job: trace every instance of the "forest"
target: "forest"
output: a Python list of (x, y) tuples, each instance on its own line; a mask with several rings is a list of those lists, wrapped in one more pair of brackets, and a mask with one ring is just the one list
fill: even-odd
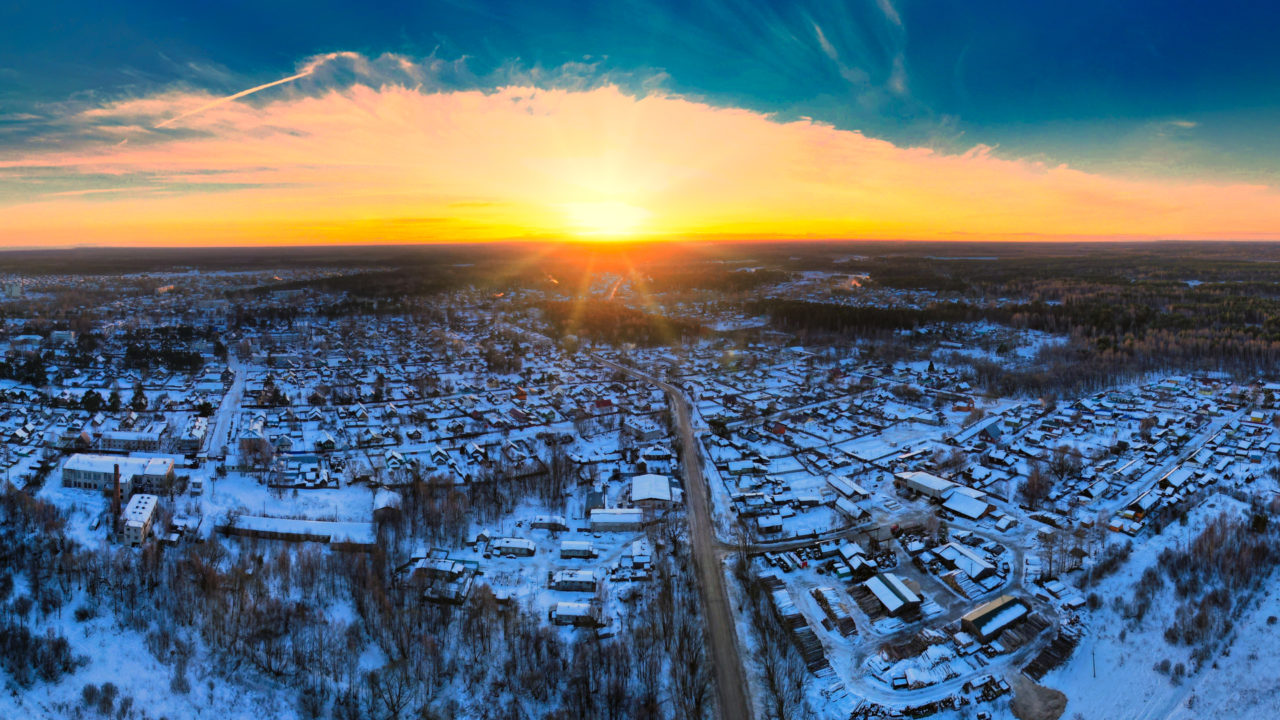
[(691, 320), (666, 317), (660, 314), (648, 313), (614, 301), (548, 301), (539, 306), (543, 313), (543, 318), (551, 327), (556, 336), (562, 338), (572, 335), (598, 342), (616, 345), (626, 343), (648, 346), (676, 343), (698, 336), (703, 332), (702, 326)]
[[(652, 581), (623, 587), (615, 601), (625, 609), (612, 637), (598, 637), (594, 630), (576, 630), (569, 640), (530, 607), (502, 600), (481, 581), (463, 607), (423, 602), (397, 572), (394, 556), (425, 541), (453, 547), (464, 540), (443, 518), (493, 501), (420, 485), (408, 494), (405, 520), (382, 528), (383, 541), (370, 553), (331, 552), (318, 547), (213, 537), (174, 548), (151, 543), (140, 553), (118, 548), (85, 549), (68, 537), (57, 508), (9, 487), (0, 497), (0, 664), (21, 684), (58, 679), (84, 661), (71, 655), (66, 637), (42, 629), (69, 612), (78, 623), (109, 616), (121, 631), (142, 634), (153, 659), (168, 669), (169, 690), (176, 698), (196, 691), (205, 682), (251, 683), (291, 694), (301, 717), (343, 720), (478, 717), (512, 720), (527, 718), (704, 718), (713, 707), (714, 687), (704, 649), (698, 597), (690, 575), (689, 545), (679, 540), (681, 522), (661, 522), (648, 529), (656, 554)], [(122, 719), (152, 717), (112, 687), (85, 684), (82, 707), (61, 707), (69, 717), (87, 709)], [(370, 652), (383, 660), (363, 671), (355, 659)]]
[(1221, 514), (1205, 526), (1187, 546), (1165, 549), (1158, 558), (1158, 563), (1138, 583), (1134, 594), (1150, 594), (1167, 580), (1179, 602), (1172, 623), (1165, 629), (1165, 638), (1169, 643), (1191, 646), (1196, 669), (1211, 657), (1215, 645), (1231, 632), (1234, 621), (1264, 584), (1280, 560), (1280, 537), (1275, 526), (1269, 524), (1267, 513), (1257, 510), (1249, 517), (1239, 518)]
[(976, 383), (997, 394), (1061, 394), (1092, 390), (1124, 378), (1151, 371), (1224, 371), (1242, 373), (1262, 372), (1280, 363), (1280, 265), (1235, 259), (1167, 258), (1154, 253), (1131, 255), (1102, 254), (1077, 257), (1042, 256), (956, 260), (890, 256), (857, 261), (848, 266), (871, 275), (870, 287), (934, 292), (935, 300), (921, 307), (867, 306), (829, 300), (764, 298), (747, 304), (746, 311), (766, 315), (777, 327), (817, 342), (837, 342), (850, 336), (886, 340), (900, 331), (929, 327), (940, 328), (945, 337), (946, 324), (983, 321), (1067, 337), (1068, 343), (1045, 348), (1033, 368), (1011, 368), (1006, 364), (957, 356), (952, 359), (970, 365)]

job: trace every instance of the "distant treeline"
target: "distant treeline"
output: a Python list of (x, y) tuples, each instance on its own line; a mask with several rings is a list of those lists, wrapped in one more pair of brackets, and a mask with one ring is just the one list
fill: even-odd
[(888, 338), (895, 332), (933, 324), (984, 321), (1067, 336), (1071, 342), (1042, 350), (1038, 368), (1013, 370), (991, 361), (969, 360), (978, 383), (998, 393), (1039, 393), (1090, 389), (1137, 373), (1175, 369), (1206, 369), (1251, 372), (1270, 370), (1280, 363), (1280, 300), (1273, 296), (1242, 296), (1226, 285), (1187, 287), (1177, 293), (1137, 284), (1117, 292), (1100, 289), (1057, 302), (1037, 301), (1015, 304), (934, 303), (923, 308), (857, 307), (832, 303), (771, 299), (749, 304), (748, 311), (768, 316), (778, 328), (820, 341), (824, 337)]
[(130, 247), (108, 248), (38, 249), (0, 252), (0, 271), (29, 275), (61, 275), (65, 274), (104, 275), (181, 271), (193, 268), (208, 271), (234, 271), (291, 268), (346, 268), (405, 267), (480, 262), (488, 258), (509, 256), (523, 245), (462, 243), (421, 245), (299, 246), (171, 248), (142, 248)]
[(329, 293), (343, 293), (360, 298), (417, 296), (444, 292), (461, 288), (472, 282), (472, 273), (463, 268), (427, 268), (415, 267), (391, 270), (382, 270), (274, 283), (241, 291), (235, 295), (246, 296), (260, 296), (275, 293), (308, 290)]
[(676, 292), (688, 289), (698, 289), (729, 293), (749, 291), (767, 285), (774, 285), (791, 280), (794, 274), (782, 270), (765, 268), (736, 270), (727, 269), (720, 265), (703, 264), (694, 266), (682, 265), (677, 267), (650, 268), (649, 273), (648, 289), (654, 292)]
[(1216, 284), (1229, 284), (1236, 294), (1247, 294), (1253, 289), (1273, 293), (1280, 282), (1280, 244), (1244, 243), (1197, 244), (1173, 243), (1123, 246), (1090, 246), (1086, 251), (1068, 252), (1066, 248), (1043, 247), (1041, 254), (1030, 251), (1036, 246), (988, 247), (989, 255), (977, 255), (976, 249), (963, 246), (937, 256), (902, 254), (845, 258), (831, 264), (832, 269), (870, 275), (873, 284), (886, 288), (924, 290), (963, 294), (975, 297), (1005, 296), (1062, 301), (1078, 293), (1092, 294), (1103, 289), (1123, 293), (1131, 291), (1178, 293)]
[(920, 327), (931, 323), (973, 321), (988, 319), (984, 310), (964, 303), (936, 303), (921, 309), (901, 307), (865, 307), (797, 300), (766, 299), (750, 303), (747, 308), (748, 313), (766, 315), (781, 329), (793, 332), (848, 334), (872, 336)]
[(703, 334), (703, 326), (690, 320), (666, 317), (641, 311), (618, 302), (582, 300), (578, 301), (551, 301), (540, 304), (544, 318), (550, 325), (557, 338), (572, 335), (584, 339), (613, 344), (630, 343), (647, 346), (672, 344)]

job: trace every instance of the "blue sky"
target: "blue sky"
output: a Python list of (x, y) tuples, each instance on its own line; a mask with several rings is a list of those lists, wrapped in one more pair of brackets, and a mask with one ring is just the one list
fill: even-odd
[(7, 145), (41, 134), (43, 122), (74, 105), (145, 93), (175, 84), (223, 93), (286, 75), (302, 57), (339, 50), (459, 59), (480, 78), (500, 68), (555, 68), (574, 61), (592, 63), (593, 72), (661, 83), (664, 89), (711, 102), (794, 116), (809, 116), (899, 143), (958, 149), (982, 143), (1021, 157), (1036, 156), (1093, 169), (1273, 179), (1280, 168), (1280, 42), (1280, 3), (1085, 0), (1069, 3), (974, 0), (888, 0), (773, 2), (384, 2), (364, 4), (323, 2), (84, 2), (7, 0), (0, 37), (0, 114)]
[(1280, 238), (1280, 4), (1170, 0), (907, 0), (691, 1), (475, 0), (358, 3), (0, 0), (0, 244), (440, 241), (610, 236), (665, 238)]

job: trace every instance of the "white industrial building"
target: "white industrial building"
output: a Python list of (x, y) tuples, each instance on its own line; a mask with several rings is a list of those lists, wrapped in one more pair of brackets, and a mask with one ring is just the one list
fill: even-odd
[(86, 454), (76, 454), (67, 460), (62, 470), (62, 485), (67, 487), (110, 492), (113, 487), (115, 467), (119, 465), (122, 498), (132, 494), (135, 488), (160, 486), (173, 478), (175, 462), (171, 457), (133, 457)]
[(123, 513), (124, 528), (123, 535), (125, 543), (135, 546), (141, 545), (149, 536), (156, 513), (158, 502), (158, 496), (149, 494), (136, 494), (130, 500)]

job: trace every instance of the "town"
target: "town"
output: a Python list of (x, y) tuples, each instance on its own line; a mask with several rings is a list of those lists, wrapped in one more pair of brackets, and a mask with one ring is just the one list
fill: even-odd
[[(495, 259), (432, 258), (430, 269), (314, 263), (199, 269), (170, 257), (141, 272), (70, 272), (19, 261), (1, 282), (0, 437), (3, 441), (3, 715), (112, 711), (119, 717), (219, 716), (227, 709), (286, 717), (566, 717), (570, 716), (705, 717), (740, 701), (744, 717), (1117, 717), (1120, 694), (1176, 718), (1231, 707), (1231, 672), (1245, 672), (1280, 603), (1266, 588), (1280, 548), (1272, 522), (1280, 471), (1280, 376), (1236, 365), (1145, 364), (1101, 382), (1062, 371), (1055, 390), (1040, 375), (1080, 345), (1080, 333), (1025, 319), (1059, 306), (1007, 295), (981, 298), (895, 278), (896, 262), (846, 252), (799, 267), (780, 253), (689, 267), (600, 257), (596, 267), (562, 259), (477, 280)], [(1247, 574), (1228, 568), (1237, 551), (1251, 560)], [(121, 653), (139, 666), (125, 677), (115, 671)], [(819, 332), (829, 313), (845, 329)]]

